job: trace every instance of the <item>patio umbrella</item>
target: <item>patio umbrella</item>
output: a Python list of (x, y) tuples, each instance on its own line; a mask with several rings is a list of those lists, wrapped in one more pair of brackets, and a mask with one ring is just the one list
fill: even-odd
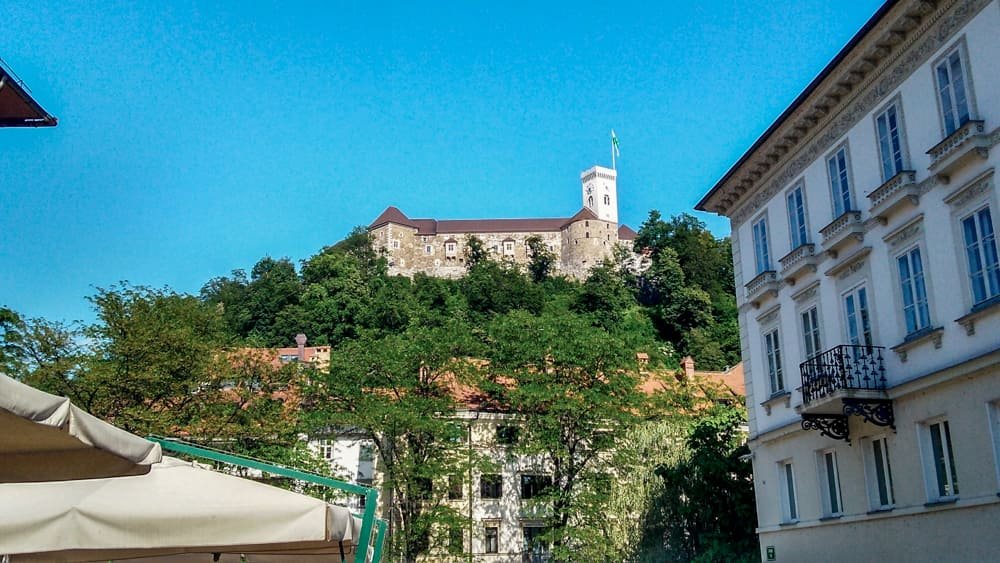
[(39, 391), (0, 373), (0, 483), (25, 482), (37, 482), (145, 474), (162, 456), (160, 446), (116, 427), (93, 416), (74, 405), (68, 399)]
[(0, 555), (11, 555), (11, 561), (104, 561), (153, 556), (149, 561), (239, 561), (240, 554), (247, 554), (247, 560), (272, 562), (313, 560), (340, 561), (340, 553), (349, 554), (360, 535), (361, 521), (347, 510), (311, 497), (212, 470), (167, 456), (145, 475), (66, 481), (0, 484)]

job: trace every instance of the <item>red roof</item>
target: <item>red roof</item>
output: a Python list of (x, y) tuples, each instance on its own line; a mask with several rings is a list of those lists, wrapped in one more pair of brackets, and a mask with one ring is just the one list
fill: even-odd
[(463, 219), (455, 220), (411, 219), (393, 205), (384, 210), (369, 226), (370, 230), (389, 223), (415, 228), (419, 235), (478, 233), (535, 232), (558, 232), (569, 224), (581, 220), (601, 220), (588, 208), (583, 208), (573, 216), (569, 218), (486, 219)]
[(632, 229), (626, 225), (623, 224), (619, 226), (618, 232), (618, 236), (619, 240), (626, 241), (632, 241), (636, 239), (637, 233)]
[(55, 126), (57, 121), (55, 117), (48, 114), (31, 96), (12, 73), (0, 66), (0, 127), (26, 127)]

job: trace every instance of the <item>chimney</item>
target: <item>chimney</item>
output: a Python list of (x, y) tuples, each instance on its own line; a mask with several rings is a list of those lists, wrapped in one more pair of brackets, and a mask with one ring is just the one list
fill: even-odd
[(680, 365), (683, 370), (685, 379), (689, 379), (693, 377), (695, 372), (695, 364), (693, 358), (690, 356), (686, 356), (681, 360)]
[(297, 351), (298, 359), (300, 363), (305, 363), (305, 351), (304, 349), (307, 342), (307, 338), (305, 334), (300, 333), (295, 336), (295, 341), (297, 345)]

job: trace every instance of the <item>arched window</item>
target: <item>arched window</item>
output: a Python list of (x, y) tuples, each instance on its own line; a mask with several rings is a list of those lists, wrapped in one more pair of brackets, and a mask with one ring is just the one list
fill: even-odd
[(610, 197), (609, 195), (605, 195), (604, 198), (604, 202), (606, 205), (610, 205)]
[(588, 207), (593, 207), (594, 203), (593, 196), (588, 196)]

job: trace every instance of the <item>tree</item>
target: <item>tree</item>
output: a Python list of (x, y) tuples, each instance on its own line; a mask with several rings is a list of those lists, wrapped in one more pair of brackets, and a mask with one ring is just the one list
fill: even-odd
[(314, 434), (342, 427), (350, 427), (363, 433), (373, 442), (383, 478), (384, 501), (392, 529), (390, 549), (408, 563), (435, 547), (448, 545), (432, 530), (464, 525), (463, 519), (445, 503), (448, 476), (467, 474), (470, 461), (469, 451), (462, 443), (467, 430), (462, 421), (452, 416), (458, 405), (453, 391), (470, 364), (462, 359), (471, 352), (473, 342), (466, 338), (470, 328), (458, 323), (440, 327), (411, 327), (399, 334), (376, 335), (368, 333), (339, 347), (332, 356), (329, 373), (319, 376), (309, 395), (316, 407), (311, 415)]
[(536, 317), (524, 311), (515, 311), (496, 319), (489, 327), (486, 344), (490, 365), (481, 385), (503, 409), (523, 418), (522, 434), (515, 451), (539, 459), (552, 476), (552, 486), (539, 498), (549, 506), (545, 539), (553, 543), (553, 556), (560, 561), (576, 560), (574, 555), (584, 549), (603, 553), (602, 557), (614, 557), (584, 523), (601, 518), (607, 503), (606, 485), (618, 454), (615, 437), (627, 431), (635, 422), (643, 401), (633, 354), (617, 340), (578, 315), (546, 313)]
[(555, 260), (555, 256), (539, 235), (532, 235), (525, 240), (530, 260), (528, 266), (528, 270), (533, 281), (537, 283), (544, 281), (551, 276)]
[(644, 545), (664, 548), (665, 559), (675, 561), (723, 562), (734, 561), (757, 561), (756, 518), (751, 464), (742, 457), (749, 452), (742, 427), (746, 421), (741, 407), (719, 404), (695, 419), (686, 440), (686, 455), (679, 461), (662, 465), (656, 470), (663, 482), (662, 494), (648, 516), (655, 524), (648, 526)]

